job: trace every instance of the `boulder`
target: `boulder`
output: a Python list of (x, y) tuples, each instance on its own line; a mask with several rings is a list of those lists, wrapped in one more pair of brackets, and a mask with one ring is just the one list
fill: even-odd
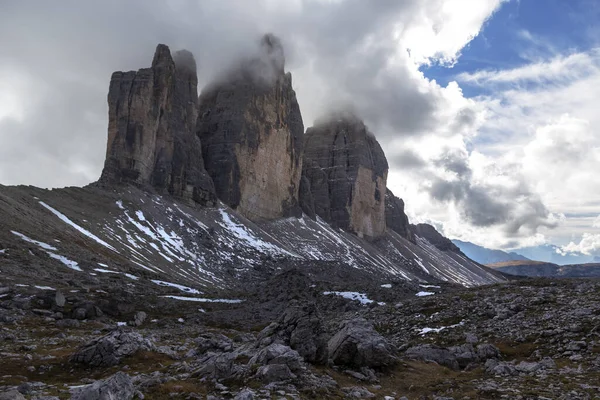
[(149, 341), (143, 338), (140, 334), (132, 332), (126, 332), (119, 329), (97, 339), (95, 339), (79, 348), (70, 358), (70, 362), (84, 364), (93, 367), (106, 367), (116, 365), (125, 357), (130, 356), (140, 350), (151, 350), (153, 346)]
[(56, 306), (61, 308), (64, 307), (66, 301), (65, 297), (60, 291), (56, 291), (54, 298), (54, 302)]
[(264, 383), (280, 382), (296, 378), (297, 377), (293, 374), (288, 366), (284, 364), (271, 364), (259, 367), (256, 376)]
[(303, 360), (299, 353), (287, 346), (275, 343), (260, 350), (257, 354), (252, 357), (248, 363), (249, 366), (256, 365), (263, 365), (282, 364), (287, 366), (292, 371), (298, 371), (304, 369)]
[(234, 363), (239, 354), (233, 352), (221, 353), (208, 352), (199, 361), (201, 367), (194, 371), (192, 375), (204, 378), (218, 379), (227, 379), (235, 377), (239, 377), (245, 375), (248, 367), (240, 365)]
[(108, 94), (109, 116), (108, 139), (105, 164), (100, 180), (100, 184), (133, 183), (142, 186), (151, 186), (163, 193), (168, 193), (188, 201), (213, 206), (216, 202), (214, 187), (204, 168), (200, 141), (195, 134), (195, 126), (197, 118), (197, 84), (196, 65), (193, 55), (185, 50), (172, 54), (166, 45), (158, 44), (151, 67), (134, 71), (113, 73)]
[[(315, 213), (333, 226), (355, 233), (360, 237), (375, 238), (382, 236), (386, 231), (385, 201), (388, 164), (382, 149), (372, 133), (367, 128), (361, 120), (351, 113), (335, 113), (319, 121), (306, 131), (304, 142), (303, 175), (309, 181), (311, 194)], [(306, 197), (301, 204), (311, 203)], [(306, 213), (311, 213), (307, 208)]]
[(197, 346), (196, 350), (196, 354), (203, 354), (207, 352), (229, 352), (233, 350), (233, 341), (225, 335), (218, 333), (214, 333), (210, 332), (200, 335), (195, 341)]
[(375, 331), (371, 323), (362, 318), (358, 318), (346, 322), (342, 324), (340, 330), (329, 340), (328, 345), (329, 358), (336, 364), (341, 365), (347, 365), (353, 367), (371, 367), (378, 368), (391, 366), (397, 363), (396, 350), (385, 338)]
[(117, 372), (116, 374), (104, 380), (97, 381), (90, 385), (81, 388), (75, 389), (70, 400), (129, 400), (134, 397), (135, 391), (131, 378), (126, 374), (122, 372)]
[(407, 349), (404, 356), (409, 359), (433, 362), (447, 367), (454, 370), (459, 370), (459, 364), (454, 354), (448, 349), (432, 345), (419, 345)]
[(477, 363), (482, 363), (492, 359), (497, 359), (500, 355), (498, 348), (491, 344), (481, 344), (475, 347), (470, 342), (462, 345), (443, 348), (432, 345), (420, 345), (407, 349), (405, 356), (410, 359), (435, 362), (439, 364), (455, 370), (467, 368), (470, 364)]
[(26, 400), (26, 399), (21, 393), (16, 390), (13, 390), (9, 391), (0, 393), (0, 400)]
[(284, 71), (285, 59), (281, 42), (274, 35), (266, 35), (261, 40), (257, 55), (241, 62), (203, 90), (200, 96), (197, 134), (201, 141), (206, 170), (212, 178), (219, 199), (251, 220), (269, 220), (294, 215), (299, 216), (298, 195), (302, 166), (302, 140), (304, 129), (300, 110), (292, 84), (291, 74)]
[(260, 347), (263, 347), (273, 343), (280, 343), (289, 346), (296, 351), (308, 362), (318, 364), (323, 364), (327, 362), (328, 355), (327, 348), (327, 339), (323, 321), (314, 303), (304, 303), (292, 302), (277, 321), (265, 328), (259, 335), (257, 341)]
[(147, 318), (147, 314), (145, 312), (141, 311), (135, 313), (133, 321), (130, 322), (131, 325), (138, 327), (142, 325), (146, 319)]

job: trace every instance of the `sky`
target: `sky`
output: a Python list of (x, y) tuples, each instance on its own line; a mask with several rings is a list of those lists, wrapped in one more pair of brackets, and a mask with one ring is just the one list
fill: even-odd
[(82, 186), (98, 179), (104, 162), (108, 117), (106, 97), (111, 73), (116, 70), (132, 70), (149, 66), (157, 43), (167, 43), (173, 50), (187, 48), (197, 59), (200, 89), (236, 59), (253, 51), (261, 35), (270, 31), (283, 39), (286, 55), (286, 69), (291, 72), (306, 128), (329, 110), (351, 105), (380, 141), (390, 164), (387, 186), (404, 199), (411, 222), (430, 222), (448, 236), (493, 248), (512, 249), (552, 242), (566, 251), (600, 256), (600, 112), (600, 3), (595, 0), (301, 0), (146, 0), (87, 2), (75, 0), (0, 2), (0, 181), (3, 185), (24, 184), (46, 187)]

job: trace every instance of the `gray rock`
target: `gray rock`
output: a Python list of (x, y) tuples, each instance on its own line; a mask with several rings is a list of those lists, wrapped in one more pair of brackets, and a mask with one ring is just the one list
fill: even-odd
[(196, 350), (198, 354), (202, 354), (209, 351), (216, 352), (228, 352), (233, 350), (233, 341), (228, 337), (222, 334), (209, 332), (201, 335), (195, 341), (197, 348)]
[(238, 354), (232, 352), (222, 353), (212, 353), (212, 352), (204, 355), (198, 362), (202, 365), (200, 368), (193, 372), (192, 376), (206, 377), (214, 379), (226, 379), (234, 377), (238, 377), (246, 374), (247, 370), (246, 366), (241, 366), (234, 363), (238, 356)]
[(377, 397), (367, 389), (363, 387), (345, 387), (341, 389), (346, 394), (345, 398), (352, 398), (361, 399), (372, 398)]
[(26, 398), (20, 393), (16, 390), (13, 390), (9, 391), (0, 393), (0, 400), (26, 400)]
[(75, 390), (71, 396), (71, 400), (129, 400), (134, 397), (135, 391), (131, 378), (126, 374), (122, 372), (117, 372), (116, 374), (104, 380), (98, 381), (90, 385)]
[(201, 140), (206, 169), (213, 180), (219, 199), (251, 220), (272, 219), (294, 215), (299, 216), (298, 196), (302, 165), (301, 161), (304, 129), (300, 110), (292, 84), (291, 74), (284, 71), (285, 59), (280, 41), (272, 35), (266, 35), (261, 41), (258, 55), (249, 59), (205, 88), (200, 95), (197, 134)]
[(408, 359), (427, 361), (434, 362), (457, 371), (459, 368), (459, 364), (454, 354), (447, 349), (431, 345), (417, 345), (406, 350), (405, 355)]
[(279, 343), (288, 345), (299, 353), (303, 357), (305, 361), (318, 364), (323, 364), (327, 362), (328, 355), (327, 350), (327, 339), (322, 319), (314, 303), (304, 304), (292, 303), (284, 312), (276, 323), (270, 325), (261, 331), (257, 340), (259, 347), (263, 347), (273, 343)]
[(58, 307), (64, 307), (66, 301), (65, 297), (61, 292), (57, 290), (55, 294), (54, 301), (55, 305)]
[(133, 321), (133, 326), (139, 327), (140, 326), (143, 324), (147, 317), (147, 315), (145, 312), (141, 311), (135, 313)]
[(150, 350), (153, 346), (149, 341), (143, 338), (140, 334), (131, 332), (125, 332), (121, 330), (116, 330), (102, 337), (95, 339), (81, 347), (70, 357), (70, 361), (74, 363), (80, 363), (94, 367), (105, 367), (118, 364), (122, 358), (129, 356), (135, 353), (139, 350)]
[(151, 67), (134, 71), (112, 73), (108, 98), (109, 114), (107, 154), (100, 181), (101, 185), (130, 182), (140, 185), (150, 185), (164, 193), (205, 205), (215, 205), (216, 198), (212, 181), (205, 171), (200, 140), (194, 133), (197, 116), (197, 83), (196, 64), (192, 54), (185, 50), (172, 54), (166, 45), (158, 44)]
[(285, 345), (274, 343), (260, 350), (256, 355), (252, 357), (248, 363), (248, 365), (259, 365), (282, 364), (287, 365), (291, 371), (297, 371), (303, 369), (303, 359), (298, 352)]
[(255, 392), (250, 389), (244, 389), (238, 393), (234, 398), (234, 400), (254, 400), (255, 398)]
[(293, 379), (296, 377), (291, 371), (289, 367), (285, 364), (272, 364), (268, 365), (264, 365), (258, 368), (256, 375), (262, 382), (267, 383), (278, 382)]
[[(333, 226), (356, 233), (359, 237), (377, 238), (384, 234), (386, 228), (385, 201), (388, 164), (380, 145), (361, 120), (351, 113), (336, 113), (318, 121), (315, 126), (307, 129), (304, 139), (303, 175), (309, 181), (311, 194), (315, 213)], [(308, 198), (301, 202), (311, 204)], [(307, 208), (306, 213), (310, 214), (311, 210)]]
[(358, 318), (343, 323), (340, 330), (329, 340), (328, 345), (329, 357), (335, 364), (352, 366), (357, 367), (388, 367), (393, 365), (398, 361), (395, 355), (396, 350), (385, 338), (375, 331), (371, 323), (362, 318)]
[(517, 365), (516, 366), (516, 370), (520, 372), (527, 373), (532, 373), (537, 371), (541, 369), (543, 367), (537, 362), (532, 362), (522, 361)]

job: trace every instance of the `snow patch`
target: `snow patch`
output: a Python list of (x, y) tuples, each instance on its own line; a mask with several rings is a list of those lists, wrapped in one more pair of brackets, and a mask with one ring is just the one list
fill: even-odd
[(114, 271), (106, 269), (98, 268), (94, 268), (94, 272), (95, 271), (103, 273), (108, 273), (119, 274), (119, 272), (118, 271)]
[[(322, 293), (325, 295), (335, 295), (340, 296), (347, 299), (359, 301), (362, 305), (373, 303), (374, 301), (369, 299), (366, 294), (355, 292), (349, 292), (327, 291)], [(379, 305), (385, 305), (385, 302), (378, 302)]]
[(0, 254), (6, 254), (4, 253), (8, 250), (6, 249), (0, 249)]
[(464, 325), (464, 321), (461, 321), (460, 323), (448, 326), (444, 326), (437, 328), (431, 328), (427, 327), (423, 328), (419, 331), (419, 335), (424, 335), (431, 332), (439, 333), (440, 331), (451, 328), (454, 328), (459, 326)]
[(124, 274), (125, 276), (133, 280), (139, 280), (139, 277), (136, 276), (131, 274), (125, 273)]
[(127, 324), (127, 322), (117, 322), (117, 326), (126, 326)]
[(20, 238), (25, 241), (34, 244), (46, 250), (58, 251), (56, 250), (58, 249), (54, 247), (43, 242), (37, 241), (30, 238), (25, 235), (15, 231), (11, 231), (11, 233), (12, 233)]
[(418, 286), (425, 288), (436, 288), (440, 289), (441, 288), (440, 286), (432, 285), (427, 285), (421, 284)]
[(196, 289), (195, 289), (181, 285), (174, 283), (157, 280), (152, 280), (152, 282), (158, 285), (172, 287), (176, 288), (184, 292), (192, 294), (202, 294), (201, 292)]
[(47, 209), (57, 216), (61, 220), (80, 232), (81, 233), (97, 242), (98, 243), (118, 253), (118, 251), (112, 246), (85, 229), (76, 224), (68, 218), (66, 216), (42, 201), (39, 201), (40, 204)]
[(390, 284), (382, 284), (381, 287), (384, 288), (388, 288), (388, 289), (392, 288), (392, 285)]
[(125, 209), (122, 203), (122, 200), (119, 200), (115, 202), (116, 204), (119, 208), (119, 209), (123, 210)]
[(163, 297), (170, 298), (178, 300), (186, 301), (203, 302), (225, 303), (239, 303), (243, 302), (243, 300), (235, 299), (219, 299), (197, 298), (180, 296), (168, 295), (166, 296), (161, 296)]
[(79, 267), (77, 262), (70, 260), (63, 256), (47, 251), (49, 252), (47, 252), (50, 257), (59, 261), (68, 267), (74, 270), (82, 272), (82, 269)]
[(423, 297), (433, 295), (436, 293), (432, 292), (421, 291), (415, 294), (415, 296), (419, 297)]
[(57, 289), (47, 286), (33, 286), (36, 288), (42, 290), (55, 290)]

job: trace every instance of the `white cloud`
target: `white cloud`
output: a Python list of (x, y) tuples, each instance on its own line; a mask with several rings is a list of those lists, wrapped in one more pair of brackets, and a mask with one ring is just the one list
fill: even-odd
[(579, 243), (570, 242), (568, 245), (562, 247), (561, 249), (563, 253), (582, 253), (586, 255), (600, 255), (600, 234), (583, 233), (582, 237)]
[(583, 78), (596, 71), (600, 65), (600, 51), (594, 50), (588, 53), (576, 53), (565, 55), (559, 55), (547, 61), (543, 61), (529, 64), (516, 68), (501, 70), (482, 70), (470, 73), (461, 73), (457, 78), (462, 82), (474, 83), (480, 85), (498, 84), (502, 83), (511, 84), (520, 84), (528, 81), (537, 83), (552, 84), (561, 83)]

